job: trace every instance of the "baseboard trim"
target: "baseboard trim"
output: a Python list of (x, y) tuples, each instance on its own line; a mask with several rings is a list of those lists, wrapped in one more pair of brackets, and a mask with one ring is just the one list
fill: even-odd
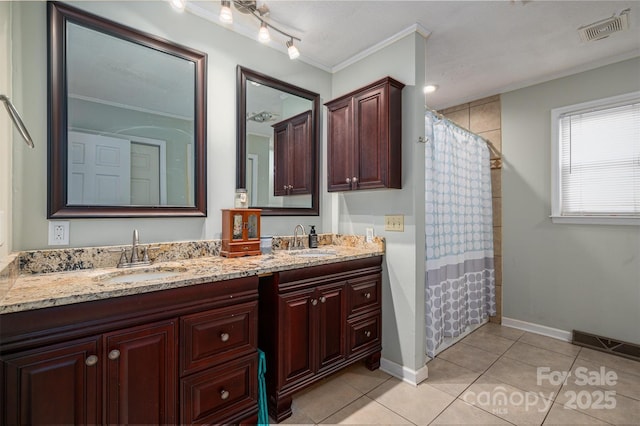
[(522, 330), (546, 336), (568, 342), (572, 342), (572, 333), (569, 331), (558, 329), (542, 325), (505, 317), (503, 315), (502, 320), (502, 325), (505, 326)]
[(413, 370), (401, 365), (384, 358), (381, 358), (380, 363), (380, 369), (385, 372), (411, 385), (416, 386), (420, 383), (428, 378), (428, 368), (426, 365), (418, 370)]

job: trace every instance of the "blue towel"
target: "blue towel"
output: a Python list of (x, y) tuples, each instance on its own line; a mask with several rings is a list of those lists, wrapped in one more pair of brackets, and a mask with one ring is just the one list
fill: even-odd
[(258, 373), (258, 382), (259, 390), (258, 399), (259, 404), (258, 417), (258, 425), (260, 426), (264, 425), (267, 426), (269, 425), (269, 421), (267, 405), (267, 399), (265, 378), (266, 368), (266, 360), (265, 353), (258, 349), (259, 356)]

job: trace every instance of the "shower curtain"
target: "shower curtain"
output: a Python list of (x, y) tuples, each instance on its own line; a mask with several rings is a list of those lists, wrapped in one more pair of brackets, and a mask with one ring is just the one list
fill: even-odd
[(425, 200), (426, 268), (426, 350), (429, 357), (433, 358), (445, 337), (458, 337), (470, 324), (479, 324), (496, 313), (491, 185), (490, 155), (486, 142), (481, 138), (428, 111), (425, 117), (426, 136), (425, 161), (425, 173), (426, 195)]

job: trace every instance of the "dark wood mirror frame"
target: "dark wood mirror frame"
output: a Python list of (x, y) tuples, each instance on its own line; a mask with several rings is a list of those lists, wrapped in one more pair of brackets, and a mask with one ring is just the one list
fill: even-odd
[(236, 188), (246, 188), (246, 89), (248, 80), (310, 100), (312, 104), (312, 145), (311, 149), (312, 157), (312, 185), (311, 208), (299, 207), (270, 207), (254, 206), (262, 210), (261, 216), (319, 216), (319, 157), (320, 123), (319, 117), (320, 113), (320, 95), (244, 67), (238, 65), (237, 70), (237, 117)]
[[(207, 215), (206, 196), (206, 66), (207, 58), (206, 54), (133, 29), (69, 6), (55, 2), (48, 2), (47, 9), (48, 41), (48, 213), (48, 219), (63, 218), (153, 217), (203, 217)], [(105, 206), (101, 205), (81, 206), (67, 206), (67, 136), (68, 132), (66, 62), (66, 29), (67, 21), (146, 47), (193, 62), (195, 71), (194, 99), (195, 103), (194, 132), (194, 206)]]

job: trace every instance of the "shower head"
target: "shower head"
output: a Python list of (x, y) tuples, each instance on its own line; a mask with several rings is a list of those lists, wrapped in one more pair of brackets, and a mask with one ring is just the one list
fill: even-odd
[(4, 102), (6, 108), (12, 120), (16, 127), (19, 131), (25, 142), (30, 148), (34, 148), (34, 144), (30, 135), (26, 127), (20, 117), (19, 114), (7, 96), (0, 94), (0, 101)]

